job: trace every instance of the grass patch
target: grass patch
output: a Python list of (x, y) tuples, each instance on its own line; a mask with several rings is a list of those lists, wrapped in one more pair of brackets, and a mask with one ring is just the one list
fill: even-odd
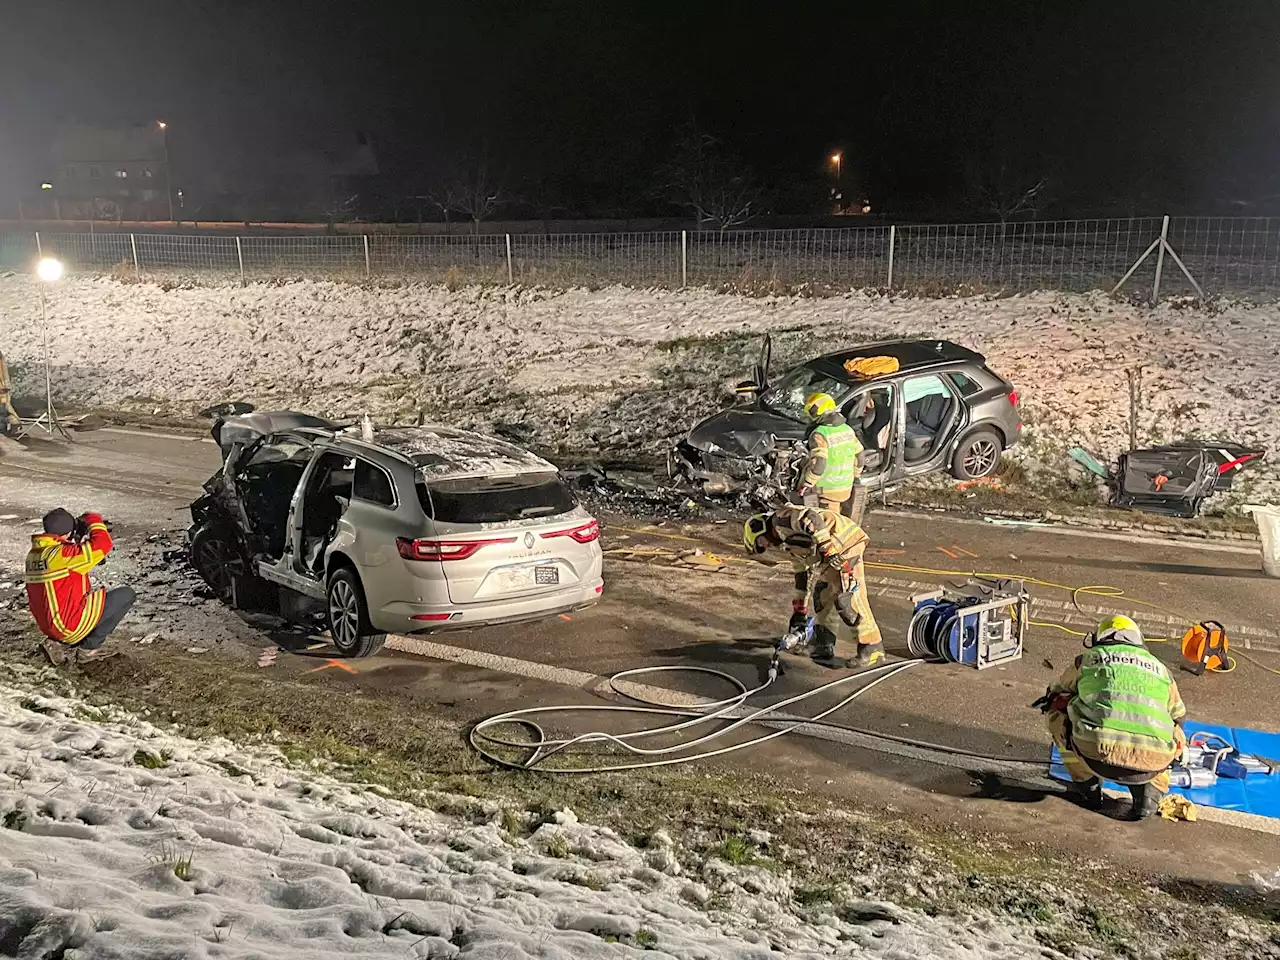
[(570, 848), (567, 840), (562, 834), (548, 834), (544, 839), (542, 844), (544, 852), (549, 856), (559, 859), (567, 859), (570, 855)]
[(641, 928), (636, 933), (634, 937), (635, 945), (645, 950), (656, 950), (658, 947), (658, 939), (656, 935), (647, 929)]
[(169, 763), (168, 759), (165, 755), (161, 754), (152, 753), (144, 749), (139, 748), (135, 753), (132, 759), (134, 764), (149, 769), (161, 769), (167, 767)]
[(35, 698), (29, 697), (24, 697), (19, 700), (19, 705), (22, 709), (39, 714), (46, 715), (53, 713), (51, 709), (39, 703)]
[(830, 886), (819, 886), (817, 887), (806, 887), (797, 889), (794, 894), (795, 901), (802, 906), (812, 906), (833, 901), (836, 893), (835, 888)]
[(735, 866), (745, 866), (758, 865), (762, 863), (762, 859), (756, 856), (755, 849), (743, 836), (732, 834), (723, 839), (719, 845), (714, 849), (714, 853), (726, 862)]

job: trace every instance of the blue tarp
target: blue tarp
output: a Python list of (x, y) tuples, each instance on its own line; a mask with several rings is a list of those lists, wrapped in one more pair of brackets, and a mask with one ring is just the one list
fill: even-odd
[[(1207, 787), (1173, 787), (1171, 792), (1183, 795), (1197, 805), (1238, 811), (1280, 819), (1280, 773), (1274, 774), (1251, 774), (1242, 780), (1219, 777), (1216, 783)], [(1240, 752), (1280, 760), (1280, 734), (1192, 721), (1188, 718), (1184, 727), (1189, 737), (1200, 732), (1215, 734), (1223, 738)], [(1061, 761), (1059, 750), (1054, 746), (1051, 751), (1051, 777), (1068, 782), (1070, 777)], [(1128, 788), (1107, 781), (1106, 787), (1125, 793)]]

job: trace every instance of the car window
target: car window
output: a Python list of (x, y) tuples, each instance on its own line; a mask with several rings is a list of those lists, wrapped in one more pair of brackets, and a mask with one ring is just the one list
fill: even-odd
[(762, 406), (769, 411), (800, 422), (805, 422), (804, 401), (811, 393), (822, 392), (830, 394), (839, 405), (853, 388), (850, 383), (838, 380), (808, 366), (802, 366), (790, 372), (761, 394), (760, 401)]
[(963, 373), (955, 372), (949, 375), (953, 382), (963, 397), (968, 397), (980, 392), (981, 388), (975, 381)]
[(554, 516), (568, 512), (577, 506), (577, 499), (556, 473), (535, 473), (503, 477), (486, 477), (449, 480), (433, 480), (429, 485), (420, 480), (415, 485), (425, 513), (437, 521), (451, 523), (493, 523)]
[(298, 459), (303, 460), (308, 458), (312, 449), (310, 444), (295, 439), (285, 438), (274, 442), (268, 441), (259, 446), (245, 466), (249, 467), (262, 464), (279, 462)]
[(940, 395), (949, 398), (951, 393), (938, 375), (928, 375), (908, 379), (905, 383), (903, 390), (905, 403), (909, 405), (933, 396)]
[(361, 459), (355, 461), (353, 485), (353, 498), (388, 507), (395, 505), (396, 499), (392, 481), (388, 473), (381, 468)]

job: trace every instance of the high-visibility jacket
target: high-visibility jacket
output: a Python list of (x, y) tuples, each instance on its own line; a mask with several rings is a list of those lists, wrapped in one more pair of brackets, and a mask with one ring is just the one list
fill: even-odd
[(800, 484), (802, 490), (815, 490), (820, 498), (838, 501), (848, 500), (859, 471), (859, 458), (864, 448), (855, 431), (837, 414), (824, 419), (810, 431), (807, 442), (808, 454)]
[(25, 582), (30, 609), (41, 631), (49, 638), (70, 644), (79, 643), (98, 623), (103, 613), (104, 591), (90, 587), (89, 572), (106, 557), (112, 547), (112, 539), (101, 516), (86, 513), (83, 518), (88, 527), (88, 537), (85, 543), (72, 542), (64, 537), (43, 533), (34, 535), (25, 563)]
[(1140, 645), (1105, 643), (1088, 648), (1050, 689), (1073, 694), (1067, 706), (1073, 748), (1080, 756), (1134, 771), (1153, 772), (1165, 769), (1180, 752), (1183, 739), (1175, 724), (1186, 712), (1175, 682), (1165, 665)]

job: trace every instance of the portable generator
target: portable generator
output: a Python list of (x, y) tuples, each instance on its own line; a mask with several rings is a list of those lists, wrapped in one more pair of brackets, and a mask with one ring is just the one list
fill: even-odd
[(966, 664), (979, 670), (1020, 659), (1028, 620), (1029, 595), (1022, 580), (988, 580), (974, 579), (962, 585), (911, 596), (914, 612), (908, 628), (908, 647), (914, 657), (935, 662), (948, 662)]

